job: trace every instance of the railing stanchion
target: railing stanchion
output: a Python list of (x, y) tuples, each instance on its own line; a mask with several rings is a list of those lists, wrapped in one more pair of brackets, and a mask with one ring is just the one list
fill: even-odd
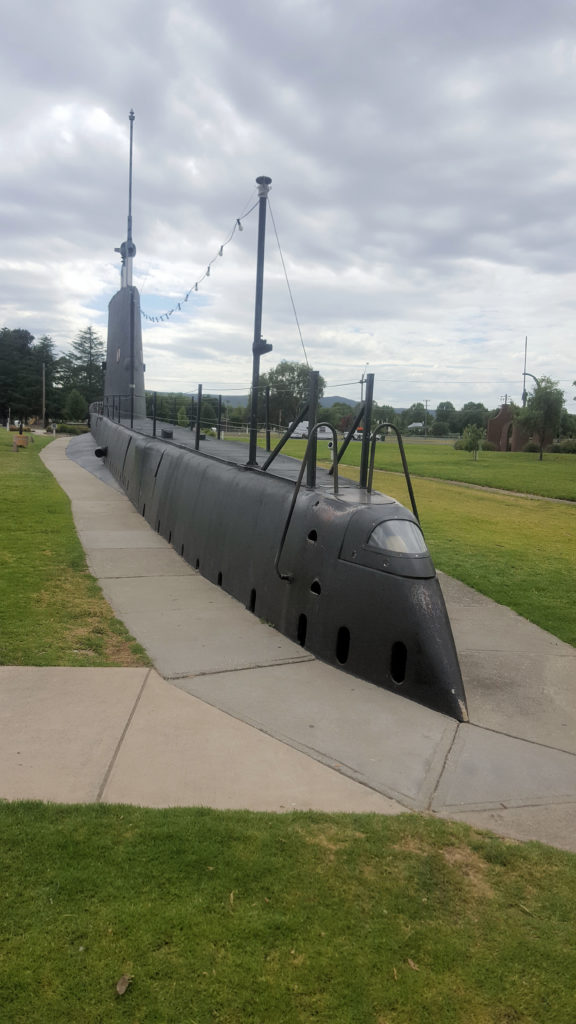
[(202, 397), (202, 386), (200, 383), (198, 386), (197, 410), (195, 430), (195, 442), (194, 444), (195, 450), (199, 450), (200, 440), (201, 415)]
[(400, 452), (407, 487), (409, 494), (413, 512), (418, 522), (420, 522), (408, 467), (402, 438), (399, 430), (396, 425), (386, 422), (382, 422), (377, 425), (372, 434), (371, 443), (371, 454), (368, 474), (367, 489), (369, 493), (372, 489), (372, 485), (374, 468), (376, 442), (378, 433), (382, 428), (390, 428), (394, 430), (396, 434)]

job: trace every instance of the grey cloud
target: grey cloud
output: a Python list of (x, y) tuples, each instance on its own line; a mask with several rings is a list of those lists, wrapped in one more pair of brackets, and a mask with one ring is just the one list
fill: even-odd
[[(74, 323), (69, 266), (92, 266), (77, 297), (77, 327), (85, 326), (86, 310), (105, 320), (106, 291), (117, 273), (113, 249), (124, 237), (126, 218), (128, 109), (136, 109), (134, 205), (138, 279), (162, 280), (167, 302), (200, 274), (253, 191), (255, 175), (267, 172), (273, 179), (271, 202), (302, 318), (312, 331), (311, 350), (336, 362), (363, 358), (348, 342), (356, 328), (369, 358), (391, 331), (406, 359), (450, 365), (452, 353), (468, 352), (476, 365), (493, 366), (496, 349), (503, 372), (518, 356), (509, 339), (532, 334), (534, 357), (553, 376), (574, 376), (570, 342), (575, 191), (573, 114), (575, 33), (568, 0), (528, 5), (522, 0), (479, 3), (458, 0), (360, 1), (348, 6), (329, 0), (178, 2), (88, 0), (79, 6), (37, 2), (18, 8), (5, 2), (0, 99), (0, 139), (7, 157), (0, 166), (0, 217), (8, 266), (0, 271), (3, 319), (10, 324), (49, 320), (69, 336)], [(199, 336), (196, 314), (156, 335), (147, 329), (153, 362), (160, 351), (184, 358), (186, 330), (194, 339), (197, 360), (234, 349), (233, 323), (249, 334), (255, 223), (232, 246), (205, 293), (211, 300), (202, 313), (206, 342)], [(270, 230), (265, 293), (266, 329), (286, 357), (300, 358)], [(43, 262), (53, 279), (32, 269), (23, 288), (19, 268)]]

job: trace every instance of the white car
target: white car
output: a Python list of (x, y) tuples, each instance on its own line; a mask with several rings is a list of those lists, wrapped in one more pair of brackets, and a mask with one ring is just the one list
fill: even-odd
[(308, 421), (302, 421), (294, 430), (291, 436), (293, 440), (294, 439), (308, 439)]

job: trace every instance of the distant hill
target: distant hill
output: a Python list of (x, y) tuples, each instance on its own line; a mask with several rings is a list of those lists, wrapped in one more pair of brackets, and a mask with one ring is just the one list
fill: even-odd
[[(321, 406), (328, 408), (337, 403), (341, 403), (353, 408), (358, 404), (358, 399), (355, 400), (340, 396), (324, 396), (320, 401)], [(229, 395), (223, 396), (225, 404), (234, 407), (244, 407), (248, 405), (249, 399), (249, 395), (243, 394), (241, 395)]]
[(249, 402), (249, 394), (244, 394), (240, 395), (223, 395), (223, 404), (230, 406), (234, 408), (241, 406), (242, 407), (247, 406)]
[[(353, 399), (337, 395), (325, 396), (320, 400), (320, 404), (325, 408), (329, 408), (338, 403), (344, 404), (352, 408), (359, 404), (359, 398)], [(223, 396), (224, 404), (233, 407), (244, 407), (248, 405), (249, 399), (249, 394), (243, 394), (241, 395), (227, 395)], [(395, 407), (394, 411), (398, 414), (404, 413), (406, 407)], [(432, 419), (435, 415), (435, 410), (429, 409), (428, 414)]]
[(320, 404), (326, 408), (329, 408), (335, 404), (344, 404), (352, 408), (354, 408), (358, 403), (360, 399), (352, 399), (340, 396), (323, 396), (320, 401)]

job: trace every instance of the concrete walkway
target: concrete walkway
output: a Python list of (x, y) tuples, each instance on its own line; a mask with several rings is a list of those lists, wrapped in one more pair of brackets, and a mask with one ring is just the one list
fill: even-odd
[(142, 519), (93, 455), (91, 437), (54, 441), (41, 455), (72, 501), (74, 519), (90, 565), (115, 613), (149, 652), (155, 669), (78, 669), (0, 668), (4, 744), (0, 753), (0, 797), (70, 801), (132, 802), (150, 806), (193, 805), (281, 810), (293, 808), (390, 813), (416, 808), (522, 839), (533, 838), (576, 851), (576, 650), (456, 581), (441, 576), (464, 675), (472, 723), (462, 724), (316, 661), (195, 572)]

